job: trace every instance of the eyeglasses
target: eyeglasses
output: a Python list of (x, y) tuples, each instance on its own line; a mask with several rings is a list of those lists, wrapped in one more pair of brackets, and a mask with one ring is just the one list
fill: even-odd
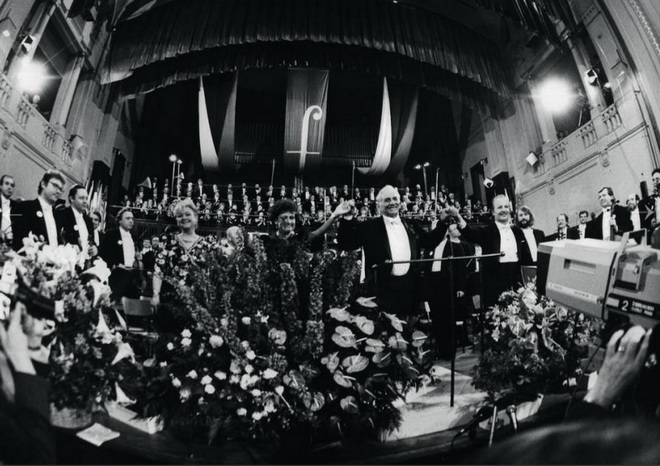
[(51, 184), (57, 191), (61, 192), (64, 190), (64, 186), (60, 184), (53, 181), (50, 181), (49, 184)]

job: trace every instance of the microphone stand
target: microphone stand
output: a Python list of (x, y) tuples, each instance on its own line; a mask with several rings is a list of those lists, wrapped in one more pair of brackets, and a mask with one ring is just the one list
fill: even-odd
[(456, 351), (455, 344), (455, 330), (454, 309), (453, 270), (452, 261), (473, 259), (494, 258), (504, 256), (503, 252), (499, 253), (476, 255), (453, 257), (453, 246), (451, 257), (441, 258), (420, 259), (404, 261), (396, 261), (388, 260), (381, 264), (375, 264), (371, 267), (376, 270), (384, 265), (409, 264), (436, 262), (442, 262), (446, 261), (449, 263), (450, 281), (450, 312), (452, 320), (450, 326), (451, 331), (450, 335), (452, 347), (451, 368), (450, 399), (450, 407), (454, 407), (455, 389), (455, 355)]

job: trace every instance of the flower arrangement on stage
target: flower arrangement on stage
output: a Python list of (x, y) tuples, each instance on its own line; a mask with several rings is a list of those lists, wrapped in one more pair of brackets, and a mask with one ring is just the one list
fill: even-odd
[(524, 398), (547, 393), (560, 391), (574, 384), (576, 378), (582, 373), (581, 362), (588, 354), (589, 345), (599, 334), (601, 325), (599, 320), (566, 309), (557, 305), (546, 297), (537, 295), (535, 285), (533, 281), (517, 291), (507, 291), (501, 295), (498, 304), (485, 314), (484, 328), (485, 336), (485, 348), (475, 369), (473, 383), (476, 388), (485, 390), (492, 399), (508, 394), (518, 395)]
[(218, 255), (206, 261), (206, 266), (190, 268), (185, 284), (173, 283), (174, 294), (171, 298), (177, 322), (187, 322), (176, 335), (162, 335), (152, 357), (146, 360), (144, 383), (136, 407), (142, 417), (162, 415), (165, 426), (190, 439), (211, 442), (229, 439), (279, 441), (292, 432), (304, 433), (307, 442), (317, 432), (343, 433), (386, 430), (396, 426), (400, 416), (391, 403), (422, 379), (425, 336), (392, 316), (379, 314), (371, 301), (360, 301), (367, 306), (350, 305), (356, 298), (360, 265), (357, 253), (343, 253), (327, 250), (312, 254), (302, 250), (290, 255), (292, 262), (270, 261), (261, 241), (255, 238), (242, 250), (227, 258)]
[(428, 338), (424, 332), (415, 329), (414, 322), (407, 322), (392, 314), (380, 312), (371, 299), (359, 298), (354, 305), (343, 308), (334, 308), (327, 311), (331, 321), (326, 352), (321, 360), (327, 387), (328, 405), (324, 412), (330, 424), (343, 434), (362, 438), (366, 435), (393, 430), (401, 421), (400, 413), (393, 403), (399, 398), (403, 399), (408, 391), (430, 381), (427, 373), (432, 361), (427, 348)]
[(53, 301), (55, 305), (55, 320), (51, 324), (51, 333), (44, 336), (48, 358), (48, 376), (51, 383), (51, 401), (56, 409), (90, 410), (109, 400), (123, 400), (127, 398), (124, 390), (139, 373), (131, 346), (124, 341), (123, 320), (109, 300), (110, 291), (107, 282), (110, 272), (104, 261), (97, 259), (92, 267), (82, 270), (89, 262), (76, 246), (68, 245), (55, 247), (29, 239), (24, 241), (21, 254), (9, 253), (3, 259), (11, 261), (18, 271), (19, 279), (40, 295)]

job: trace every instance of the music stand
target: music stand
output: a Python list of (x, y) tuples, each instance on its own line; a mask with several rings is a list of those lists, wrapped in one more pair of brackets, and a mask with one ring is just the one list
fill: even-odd
[[(450, 283), (450, 337), (452, 349), (452, 354), (450, 364), (451, 377), (450, 378), (450, 407), (454, 407), (455, 389), (455, 368), (456, 346), (456, 340), (455, 335), (456, 331), (455, 316), (455, 311), (453, 267), (449, 265)], [(486, 258), (491, 258), (500, 257), (504, 255), (503, 253), (495, 253), (493, 254), (487, 254), (464, 256), (455, 257), (451, 256), (443, 258), (420, 259), (405, 261), (396, 261), (388, 260), (380, 264), (375, 264), (371, 267), (376, 270), (384, 265), (409, 264), (422, 263), (463, 260), (474, 259), (478, 260)], [(480, 266), (480, 274), (483, 269)], [(480, 291), (483, 293), (483, 289)]]

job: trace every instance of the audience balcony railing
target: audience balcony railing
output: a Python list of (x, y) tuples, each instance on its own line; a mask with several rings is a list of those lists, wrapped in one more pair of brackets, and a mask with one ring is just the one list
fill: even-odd
[(592, 120), (583, 125), (570, 134), (544, 149), (543, 153), (538, 157), (538, 161), (535, 167), (534, 178), (540, 182), (547, 176), (553, 176), (563, 171), (585, 159), (596, 155), (618, 140), (629, 131), (632, 131), (643, 124), (643, 118), (638, 107), (634, 106), (635, 99), (628, 97), (619, 100), (605, 109), (599, 114), (593, 116)]
[(0, 110), (6, 112), (17, 125), (9, 130), (14, 131), (36, 151), (44, 157), (48, 159), (56, 166), (60, 168), (70, 168), (73, 163), (71, 144), (67, 140), (63, 131), (58, 129), (42, 116), (27, 95), (22, 95), (12, 84), (4, 73), (0, 78)]

